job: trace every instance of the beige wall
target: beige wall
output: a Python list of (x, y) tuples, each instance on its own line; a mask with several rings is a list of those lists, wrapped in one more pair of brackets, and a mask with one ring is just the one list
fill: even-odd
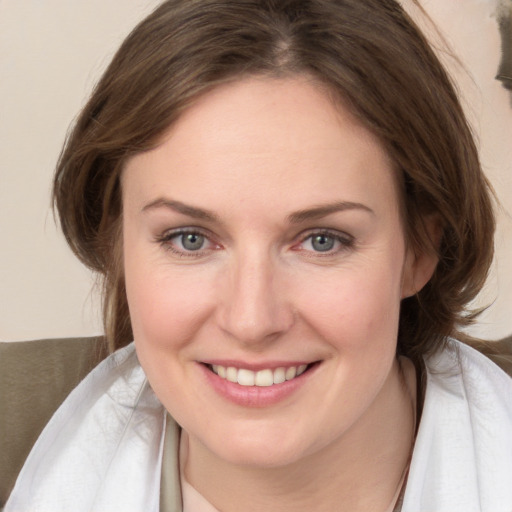
[[(87, 96), (95, 81), (122, 39), (134, 24), (157, 4), (158, 0), (1, 0), (0, 6), (0, 340), (19, 340), (45, 337), (95, 334), (101, 332), (96, 293), (91, 292), (93, 278), (73, 257), (55, 227), (49, 206), (49, 188), (54, 165), (68, 126)], [(452, 45), (475, 76), (474, 83), (459, 68), (458, 75), (468, 98), (468, 106), (481, 142), (483, 163), (503, 203), (497, 245), (498, 250), (495, 270), (481, 302), (495, 301), (478, 326), (477, 333), (493, 338), (512, 332), (512, 153), (512, 112), (510, 96), (494, 79), (499, 59), (499, 39), (496, 22), (491, 16), (494, 3), (490, 0), (424, 0), (427, 9), (449, 36)]]
[(1, 0), (0, 5), (0, 297), (0, 340), (18, 340), (52, 336), (62, 336), (100, 333), (101, 329), (95, 295), (91, 293), (92, 277), (71, 254), (55, 227), (49, 204), (49, 189), (54, 166), (68, 126), (87, 97), (95, 81), (122, 40), (136, 23), (157, 4), (157, 0)]
[(501, 205), (498, 211), (498, 230), (496, 238), (496, 254), (494, 266), (486, 287), (476, 302), (479, 307), (491, 305), (472, 330), (475, 335), (496, 339), (512, 333), (512, 93), (507, 91), (495, 77), (499, 66), (501, 42), (496, 16), (497, 9), (503, 5), (510, 6), (512, 0), (422, 0), (422, 4), (428, 12), (453, 52), (460, 59), (459, 64), (450, 56), (445, 47), (432, 33), (439, 53), (451, 71), (463, 94), (463, 103), (479, 142), (482, 164), (498, 195)]

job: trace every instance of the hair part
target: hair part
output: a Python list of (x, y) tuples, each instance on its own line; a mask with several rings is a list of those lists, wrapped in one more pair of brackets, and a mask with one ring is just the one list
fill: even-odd
[(127, 158), (152, 148), (188, 106), (217, 85), (253, 75), (276, 77), (310, 75), (338, 98), (379, 138), (395, 165), (403, 193), (404, 224), (407, 240), (417, 251), (432, 250), (432, 243), (422, 221), (429, 215), (436, 215), (443, 230), (437, 250), (440, 259), (431, 281), (414, 296), (402, 301), (397, 351), (416, 360), (441, 346), (445, 338), (473, 321), (475, 313), (465, 309), (485, 282), (493, 254), (494, 218), (489, 184), (482, 172), (475, 143), (451, 81), (418, 28), (395, 0), (173, 0), (165, 2), (133, 30), (116, 54), (79, 117), (64, 146), (56, 169), (53, 196), (65, 237), (75, 254), (89, 267), (104, 277), (104, 328), (111, 350), (127, 344), (132, 338), (122, 266), (122, 209), (120, 177)]

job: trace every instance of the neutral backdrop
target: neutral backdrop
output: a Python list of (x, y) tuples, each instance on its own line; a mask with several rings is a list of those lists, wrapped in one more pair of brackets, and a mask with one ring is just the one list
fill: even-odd
[[(69, 125), (85, 101), (95, 82), (130, 29), (160, 2), (155, 0), (0, 0), (0, 341), (15, 341), (49, 337), (92, 335), (102, 332), (98, 296), (94, 289), (94, 276), (77, 261), (66, 246), (51, 214), (49, 194), (53, 169)], [(478, 304), (490, 306), (473, 330), (475, 334), (495, 340), (512, 332), (512, 96), (494, 79), (500, 60), (500, 40), (495, 13), (498, 0), (423, 0), (423, 4), (461, 62), (453, 59), (431, 25), (422, 18), (422, 23), (459, 83), (467, 110), (479, 141), (484, 168), (495, 187), (501, 202), (494, 268)]]

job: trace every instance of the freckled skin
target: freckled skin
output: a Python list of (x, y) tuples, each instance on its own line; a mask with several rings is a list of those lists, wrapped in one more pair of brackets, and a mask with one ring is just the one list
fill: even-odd
[[(223, 482), (239, 479), (240, 489), (250, 492), (240, 470), (278, 472), (282, 467), (293, 473), (295, 485), (316, 466), (318, 475), (334, 470), (348, 482), (365, 473), (369, 481), (389, 478), (386, 494), (393, 490), (410, 448), (410, 404), (405, 402), (395, 355), (400, 300), (420, 288), (429, 279), (433, 263), (406, 250), (392, 165), (378, 140), (339, 105), (335, 107), (319, 87), (305, 78), (275, 79), (253, 78), (219, 87), (198, 100), (170, 129), (158, 148), (130, 159), (123, 173), (124, 253), (127, 292), (137, 352), (156, 395), (189, 435), (188, 477), (207, 497), (229, 509), (230, 499), (222, 492)], [(269, 408), (250, 409), (228, 402), (205, 383), (201, 361), (222, 358), (257, 363), (264, 361), (320, 361), (318, 368), (296, 393)], [(313, 218), (289, 220), (296, 212), (339, 203), (360, 205)], [(200, 217), (166, 206), (144, 207), (162, 198), (209, 212), (211, 218)], [(394, 467), (376, 465), (375, 454), (390, 447), (398, 453)], [(189, 243), (179, 230), (199, 231), (204, 243), (198, 251), (196, 237)], [(328, 237), (328, 251), (318, 251), (317, 233)]]

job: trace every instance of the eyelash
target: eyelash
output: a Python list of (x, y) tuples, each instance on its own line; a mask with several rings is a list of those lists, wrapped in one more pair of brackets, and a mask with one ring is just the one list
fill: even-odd
[(214, 246), (219, 247), (219, 245), (211, 241), (211, 236), (197, 228), (183, 228), (165, 232), (156, 238), (156, 242), (160, 244), (164, 249), (172, 252), (181, 257), (188, 258), (196, 258), (204, 256), (209, 251), (213, 249), (200, 249), (196, 251), (178, 249), (172, 242), (173, 240), (186, 235), (194, 235), (204, 237), (205, 241)]
[(299, 242), (292, 247), (294, 249), (295, 247), (304, 245), (309, 240), (312, 245), (314, 237), (326, 237), (334, 240), (334, 243), (339, 243), (338, 248), (326, 250), (325, 252), (311, 250), (297, 249), (315, 255), (310, 257), (331, 257), (347, 251), (353, 248), (355, 241), (354, 237), (346, 233), (342, 233), (335, 231), (327, 230), (312, 230), (302, 236)]
[[(161, 245), (166, 250), (170, 251), (179, 256), (185, 258), (198, 258), (202, 257), (210, 251), (215, 250), (222, 246), (212, 241), (210, 235), (197, 228), (181, 228), (176, 230), (168, 231), (157, 237), (155, 241)], [(301, 235), (299, 242), (292, 246), (292, 250), (310, 253), (309, 257), (331, 257), (349, 250), (353, 248), (355, 241), (354, 237), (348, 234), (324, 229), (325, 230), (311, 230)], [(184, 250), (177, 248), (172, 242), (173, 240), (186, 235), (194, 235), (202, 237), (210, 244), (215, 247), (212, 248), (193, 250)], [(298, 247), (303, 245), (309, 240), (313, 243), (314, 237), (324, 237), (333, 239), (335, 244), (338, 243), (338, 248), (324, 251), (305, 250)]]

